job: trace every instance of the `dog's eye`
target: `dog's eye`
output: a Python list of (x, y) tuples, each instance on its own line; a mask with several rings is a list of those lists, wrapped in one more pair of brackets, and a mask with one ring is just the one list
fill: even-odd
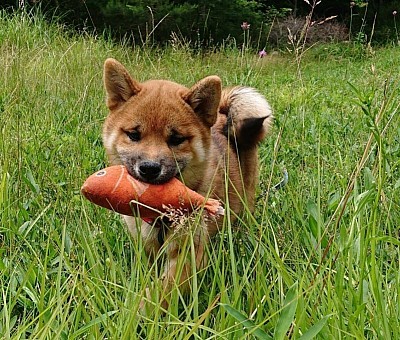
[(168, 144), (171, 146), (178, 146), (183, 143), (183, 142), (187, 140), (187, 138), (183, 136), (176, 134), (174, 134), (170, 136), (168, 140)]
[(140, 141), (141, 137), (141, 135), (139, 131), (135, 130), (131, 131), (125, 131), (126, 134), (132, 141), (136, 142)]

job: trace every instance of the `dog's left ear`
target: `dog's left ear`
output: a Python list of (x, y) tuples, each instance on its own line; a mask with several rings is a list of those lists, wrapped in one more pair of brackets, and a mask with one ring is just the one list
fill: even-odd
[(221, 79), (216, 76), (210, 76), (201, 80), (192, 87), (189, 91), (184, 97), (184, 100), (191, 106), (194, 111), (205, 124), (210, 127), (215, 124), (217, 117), (218, 108), (220, 103), (221, 95)]

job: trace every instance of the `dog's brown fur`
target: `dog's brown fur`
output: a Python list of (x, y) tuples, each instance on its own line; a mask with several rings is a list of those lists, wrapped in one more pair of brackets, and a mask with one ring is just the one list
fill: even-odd
[[(107, 97), (107, 105), (110, 111), (104, 125), (103, 140), (109, 160), (113, 164), (124, 164), (132, 175), (140, 180), (152, 183), (163, 183), (176, 176), (180, 178), (187, 186), (203, 195), (210, 195), (229, 204), (233, 216), (242, 212), (244, 202), (250, 209), (254, 208), (255, 192), (258, 181), (258, 166), (257, 145), (265, 137), (272, 120), (271, 110), (265, 98), (252, 88), (238, 87), (221, 90), (221, 79), (215, 76), (206, 77), (189, 89), (181, 85), (163, 80), (152, 80), (141, 83), (134, 80), (120, 63), (113, 59), (107, 59), (104, 66), (104, 80)], [(167, 263), (163, 277), (164, 290), (167, 298), (174, 285), (178, 284), (182, 290), (188, 286), (188, 279), (191, 272), (190, 260), (184, 264), (180, 276), (177, 272), (177, 263), (181, 242), (178, 237), (167, 237), (166, 246)], [(138, 229), (143, 238), (146, 252), (154, 256), (161, 247), (157, 229), (145, 222), (138, 228), (133, 217), (124, 216), (131, 234), (137, 237)], [(196, 266), (198, 270), (205, 266), (204, 244), (219, 230), (217, 221), (207, 220), (195, 232), (194, 239), (196, 254)]]

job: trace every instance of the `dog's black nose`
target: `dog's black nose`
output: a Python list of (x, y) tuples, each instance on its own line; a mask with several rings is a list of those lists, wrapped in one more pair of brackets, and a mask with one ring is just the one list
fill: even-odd
[(161, 165), (158, 163), (150, 161), (143, 161), (139, 166), (139, 173), (142, 178), (147, 181), (152, 181), (156, 179), (161, 173)]

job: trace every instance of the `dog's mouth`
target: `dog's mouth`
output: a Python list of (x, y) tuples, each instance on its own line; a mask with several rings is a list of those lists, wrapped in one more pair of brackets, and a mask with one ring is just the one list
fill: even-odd
[(136, 171), (133, 171), (129, 168), (127, 168), (130, 175), (136, 179), (144, 183), (158, 185), (163, 184), (171, 180), (171, 179), (176, 176), (165, 175), (161, 175), (161, 174), (156, 176), (154, 175), (145, 175), (141, 174)]
[(163, 184), (169, 181), (173, 178), (181, 179), (182, 172), (185, 170), (187, 162), (184, 160), (179, 161), (174, 159), (172, 162), (168, 162), (165, 160), (161, 161), (157, 161), (146, 159), (139, 159), (129, 158), (123, 160), (123, 163), (127, 169), (128, 173), (133, 177), (138, 180), (145, 183), (158, 185)]
[(136, 179), (142, 182), (150, 184), (159, 185), (169, 182), (172, 178), (176, 178), (181, 181), (181, 174), (182, 170), (176, 168), (174, 169), (169, 169), (169, 170), (162, 166), (159, 170), (157, 167), (151, 168), (145, 169), (147, 168), (141, 168), (137, 166), (133, 167), (126, 165), (127, 170), (130, 175)]

